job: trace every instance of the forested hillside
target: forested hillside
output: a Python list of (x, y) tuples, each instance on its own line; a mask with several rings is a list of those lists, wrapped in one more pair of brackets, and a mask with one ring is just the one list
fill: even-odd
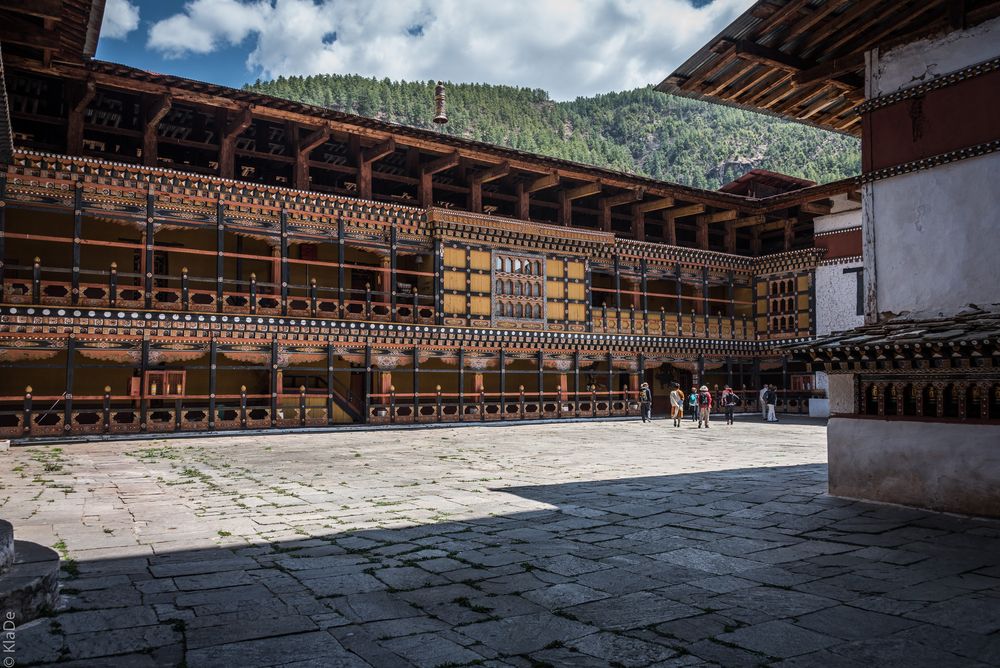
[[(447, 133), (532, 152), (705, 188), (716, 188), (753, 168), (764, 168), (824, 183), (859, 173), (859, 144), (855, 139), (736, 109), (668, 95), (646, 88), (565, 102), (553, 102), (543, 90), (481, 84), (447, 84), (447, 110), (450, 122), (440, 130)], [(432, 128), (434, 82), (396, 82), (349, 75), (320, 75), (307, 77), (285, 77), (245, 86), (263, 93), (421, 128)]]

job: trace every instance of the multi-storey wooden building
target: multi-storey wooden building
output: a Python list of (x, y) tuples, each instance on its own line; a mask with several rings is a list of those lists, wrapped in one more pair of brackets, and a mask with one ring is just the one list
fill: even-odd
[(638, 383), (648, 379), (662, 403), (670, 381), (753, 389), (768, 381), (782, 387), (785, 410), (807, 411), (809, 370), (775, 350), (813, 336), (816, 318), (815, 270), (825, 251), (814, 243), (812, 218), (830, 213), (831, 195), (856, 193), (853, 180), (763, 197), (694, 189), (213, 85), (93, 60), (102, 3), (65, 1), (15, 4), (0, 12), (3, 82), (0, 134), (0, 435), (17, 438), (94, 434), (325, 426), (352, 422), (385, 423), (540, 419), (634, 414)]

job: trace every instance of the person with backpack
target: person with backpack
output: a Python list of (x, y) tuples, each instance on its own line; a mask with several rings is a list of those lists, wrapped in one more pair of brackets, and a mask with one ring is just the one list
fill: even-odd
[(685, 396), (678, 383), (674, 382), (672, 390), (670, 394), (671, 410), (671, 415), (673, 422), (673, 426), (679, 427), (683, 416)]
[(651, 420), (652, 395), (648, 382), (643, 382), (640, 387), (639, 398), (643, 424)]
[(767, 422), (779, 422), (776, 417), (775, 410), (777, 395), (776, 388), (773, 384), (767, 387), (767, 392), (765, 395)]
[(711, 393), (707, 386), (702, 385), (697, 393), (698, 421), (698, 428), (702, 428), (702, 423), (704, 423), (705, 428), (709, 428), (710, 413), (713, 401)]
[(698, 388), (692, 385), (690, 394), (688, 396), (688, 403), (692, 417), (692, 421), (698, 421), (699, 410), (698, 405)]
[(734, 424), (734, 409), (739, 403), (740, 399), (733, 391), (730, 386), (726, 385), (722, 394), (720, 402), (724, 410), (727, 425), (731, 425)]

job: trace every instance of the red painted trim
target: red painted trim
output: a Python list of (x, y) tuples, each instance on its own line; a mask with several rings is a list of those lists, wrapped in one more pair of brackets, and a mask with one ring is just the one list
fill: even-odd
[(952, 85), (932, 90), (921, 96), (908, 98), (863, 114), (864, 141), (862, 149), (862, 165), (865, 173), (1000, 139), (1000, 124), (997, 120), (997, 110), (1000, 106), (1000, 69), (960, 81)]
[(860, 229), (853, 229), (815, 236), (814, 245), (818, 248), (827, 249), (823, 260), (828, 260), (847, 257), (856, 257), (862, 254), (862, 234)]

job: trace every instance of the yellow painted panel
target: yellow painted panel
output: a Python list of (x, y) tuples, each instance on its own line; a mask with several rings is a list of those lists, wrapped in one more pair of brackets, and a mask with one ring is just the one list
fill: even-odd
[(798, 291), (808, 291), (810, 283), (810, 277), (807, 275), (801, 275), (797, 277), (798, 283)]
[(444, 312), (449, 313), (459, 313), (464, 314), (466, 311), (464, 295), (450, 295), (446, 294), (444, 297)]
[(444, 250), (444, 265), (447, 267), (465, 268), (465, 253), (464, 249), (452, 248), (446, 247)]
[(756, 293), (758, 297), (766, 296), (768, 292), (768, 284), (764, 281), (757, 283), (756, 288)]
[(547, 302), (547, 316), (549, 320), (561, 320), (565, 319), (565, 311), (564, 304), (559, 302)]
[(561, 278), (564, 274), (564, 265), (563, 261), (550, 259), (546, 261), (546, 273), (549, 278)]
[(585, 320), (586, 314), (586, 308), (584, 304), (568, 304), (569, 314), (568, 319), (572, 321), (581, 321)]
[(491, 302), (489, 297), (477, 296), (473, 296), (471, 299), (471, 314), (476, 315), (489, 315)]
[(568, 287), (568, 298), (581, 300), (585, 299), (585, 285), (581, 283), (571, 283)]
[(581, 262), (568, 262), (567, 267), (568, 277), (572, 279), (585, 279), (585, 264)]
[(798, 298), (798, 308), (800, 312), (808, 312), (809, 308), (809, 296), (806, 294), (800, 294)]
[(444, 288), (447, 290), (458, 290), (465, 291), (467, 287), (465, 282), (466, 278), (464, 272), (448, 271), (444, 271)]
[(546, 297), (549, 299), (561, 299), (565, 298), (564, 284), (560, 281), (548, 281), (546, 287)]
[(472, 292), (491, 292), (491, 278), (489, 274), (473, 274), (471, 277), (471, 281), (470, 288)]
[(470, 253), (471, 268), (479, 270), (490, 270), (491, 254), (488, 252), (480, 251), (476, 250), (472, 250)]

